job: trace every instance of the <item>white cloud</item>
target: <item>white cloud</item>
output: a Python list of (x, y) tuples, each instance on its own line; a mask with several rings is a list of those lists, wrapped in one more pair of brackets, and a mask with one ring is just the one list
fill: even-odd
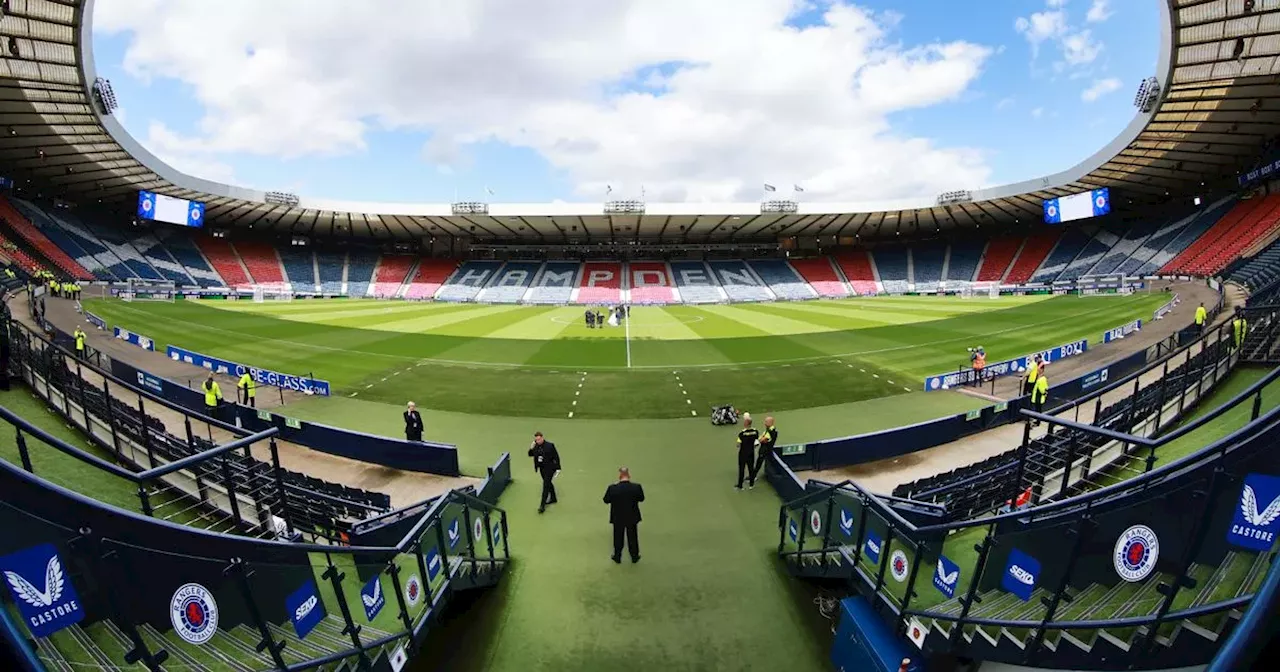
[(1110, 18), (1114, 12), (1110, 7), (1110, 0), (1093, 0), (1086, 16), (1086, 20), (1091, 23), (1096, 23), (1103, 22)]
[(1117, 78), (1107, 78), (1105, 79), (1095, 80), (1091, 86), (1082, 92), (1081, 99), (1086, 102), (1095, 102), (1100, 98), (1108, 94), (1119, 90), (1122, 86), (1121, 80)]
[(1044, 113), (1044, 107), (1036, 107), (1031, 112), (1031, 116), (1036, 119), (1040, 119)]
[(1016, 99), (1012, 97), (1007, 97), (998, 101), (995, 107), (996, 110), (1001, 111), (1007, 109), (1011, 107), (1016, 103)]
[(137, 138), (144, 146), (164, 162), (183, 172), (210, 180), (234, 184), (238, 182), (232, 166), (214, 157), (201, 143), (183, 138), (162, 123), (152, 120), (149, 125), (145, 137)]
[(821, 24), (798, 29), (785, 23), (808, 5), (792, 0), (663, 0), (382, 0), (376, 11), (352, 9), (348, 0), (225, 1), (136, 0), (99, 4), (94, 26), (103, 33), (129, 32), (124, 67), (136, 78), (172, 78), (188, 86), (205, 109), (195, 137), (161, 139), (193, 157), (243, 153), (285, 158), (341, 155), (365, 150), (368, 132), (383, 129), (424, 133), (423, 159), (442, 167), (460, 165), (472, 143), (494, 141), (532, 149), (570, 177), (580, 195), (599, 195), (605, 183), (645, 184), (652, 199), (732, 200), (756, 197), (761, 175), (778, 175), (805, 185), (807, 196), (822, 199), (889, 198), (985, 184), (989, 171), (979, 151), (894, 132), (888, 114), (953, 101), (971, 89), (993, 51), (964, 41), (903, 45), (888, 35), (899, 16), (872, 13), (841, 0), (823, 0)]
[[(1015, 30), (1027, 40), (1032, 48), (1033, 56), (1038, 57), (1044, 43), (1055, 45), (1060, 52), (1061, 60), (1055, 66), (1058, 71), (1088, 65), (1095, 61), (1103, 49), (1103, 45), (1095, 40), (1090, 30), (1075, 28), (1069, 19), (1064, 0), (1047, 0), (1045, 11), (1033, 13), (1028, 17), (1018, 17), (1015, 21)], [(1095, 6), (1089, 9), (1090, 22), (1098, 2), (1103, 6), (1101, 11), (1106, 12), (1106, 0), (1095, 0)]]

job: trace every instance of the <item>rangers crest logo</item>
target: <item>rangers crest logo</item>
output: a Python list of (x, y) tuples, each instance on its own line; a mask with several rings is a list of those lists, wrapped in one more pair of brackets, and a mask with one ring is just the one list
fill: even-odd
[(890, 560), (890, 567), (891, 573), (894, 579), (899, 582), (905, 582), (909, 571), (909, 562), (905, 553), (901, 549), (896, 549), (891, 553)]
[(482, 541), (484, 529), (482, 518), (478, 517), (473, 522), (473, 540), (478, 541), (476, 542)]
[(1124, 531), (1117, 540), (1113, 553), (1113, 560), (1116, 571), (1122, 579), (1128, 582), (1136, 582), (1144, 580), (1153, 572), (1159, 555), (1159, 542), (1157, 536), (1151, 528), (1143, 525), (1135, 525)]
[(406, 600), (410, 606), (415, 606), (422, 600), (423, 592), (421, 582), (417, 574), (412, 574), (408, 579), (404, 588)]
[(200, 584), (188, 583), (176, 590), (170, 602), (171, 620), (175, 632), (184, 640), (190, 643), (201, 645), (209, 641), (217, 631), (218, 619), (218, 607), (211, 593)]
[(810, 514), (809, 524), (811, 532), (815, 535), (821, 534), (822, 524), (821, 514), (816, 510), (812, 510)]

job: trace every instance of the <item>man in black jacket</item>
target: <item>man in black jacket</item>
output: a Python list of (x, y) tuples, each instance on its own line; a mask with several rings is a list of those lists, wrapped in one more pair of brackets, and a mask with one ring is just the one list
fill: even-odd
[(414, 402), (409, 401), (407, 407), (403, 414), (405, 425), (405, 432), (406, 440), (420, 442), (423, 437), (423, 422)]
[(638, 523), (642, 521), (639, 504), (645, 500), (644, 492), (641, 485), (631, 481), (628, 467), (620, 467), (617, 482), (609, 486), (604, 494), (603, 501), (610, 506), (610, 522), (613, 528), (613, 561), (620, 564), (624, 541), (624, 536), (631, 555), (632, 562), (637, 563), (640, 559), (640, 551), (638, 539)]
[(534, 433), (534, 440), (527, 454), (533, 458), (535, 471), (542, 477), (543, 485), (538, 512), (543, 513), (547, 505), (557, 503), (557, 497), (553, 481), (554, 476), (561, 468), (560, 456), (554, 443), (545, 440), (543, 435), (540, 431)]

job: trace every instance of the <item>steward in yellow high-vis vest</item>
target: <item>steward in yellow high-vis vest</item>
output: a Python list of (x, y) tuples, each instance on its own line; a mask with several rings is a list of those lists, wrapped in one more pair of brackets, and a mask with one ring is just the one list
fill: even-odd
[(1195, 323), (1203, 333), (1207, 320), (1207, 312), (1204, 306), (1203, 302), (1201, 302), (1195, 312)]
[[(1035, 412), (1042, 413), (1044, 409), (1044, 404), (1047, 399), (1049, 386), (1047, 376), (1042, 374), (1038, 376), (1033, 388), (1031, 396), (1032, 402), (1032, 407)], [(1038, 419), (1034, 424), (1039, 425)]]
[(252, 407), (256, 407), (256, 383), (247, 370), (240, 378), (237, 385), (239, 391), (240, 403)]
[(211, 373), (202, 384), (201, 388), (204, 394), (204, 403), (208, 414), (213, 417), (217, 417), (217, 411), (223, 398), (219, 385), (214, 379)]
[(86, 356), (86, 342), (87, 334), (77, 326), (73, 334), (75, 341), (76, 356), (83, 360)]
[(1247, 335), (1248, 329), (1248, 325), (1247, 320), (1241, 311), (1238, 309), (1232, 321), (1233, 338), (1232, 345), (1233, 348), (1239, 348)]

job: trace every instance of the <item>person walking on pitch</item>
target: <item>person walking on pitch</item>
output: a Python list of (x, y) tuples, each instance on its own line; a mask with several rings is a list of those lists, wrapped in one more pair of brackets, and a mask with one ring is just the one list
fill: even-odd
[(544, 513), (546, 508), (549, 504), (557, 503), (558, 499), (553, 480), (556, 474), (561, 468), (560, 456), (554, 443), (545, 440), (543, 433), (539, 431), (534, 433), (534, 439), (527, 454), (533, 458), (535, 471), (542, 477), (542, 491), (538, 513)]

